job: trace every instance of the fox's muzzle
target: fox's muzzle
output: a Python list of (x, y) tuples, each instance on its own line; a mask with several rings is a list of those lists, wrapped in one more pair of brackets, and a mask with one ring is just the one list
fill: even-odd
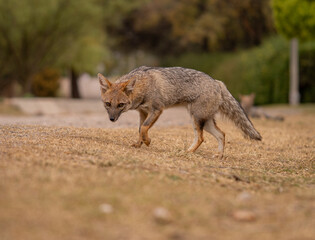
[(115, 109), (116, 110), (108, 109), (108, 113), (110, 121), (114, 122), (118, 120), (119, 116), (121, 115), (121, 111), (118, 111)]
[(120, 115), (116, 116), (113, 116), (109, 115), (109, 117), (110, 121), (114, 122), (118, 120), (119, 116)]

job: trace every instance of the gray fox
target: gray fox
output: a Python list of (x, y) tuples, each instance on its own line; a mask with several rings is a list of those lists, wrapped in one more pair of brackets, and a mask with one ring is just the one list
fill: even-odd
[(219, 112), (226, 116), (235, 123), (236, 126), (241, 129), (245, 137), (256, 140), (262, 140), (261, 136), (255, 128), (240, 105), (227, 89), (223, 82), (214, 79), (202, 72), (196, 70), (179, 67), (171, 67), (167, 68), (142, 66), (121, 77), (113, 84), (99, 72), (98, 76), (101, 90), (101, 97), (108, 114), (111, 121), (116, 121), (122, 113), (132, 109), (138, 110), (140, 115), (139, 138), (133, 146), (139, 148), (143, 143), (149, 146), (151, 141), (148, 135), (148, 131), (158, 119), (164, 109), (176, 105), (186, 105), (192, 119), (195, 136), (193, 144), (189, 147), (188, 151), (194, 152), (204, 140), (203, 135), (203, 130), (205, 130), (214, 136), (218, 141), (220, 156), (223, 157), (225, 141), (225, 134), (217, 127), (215, 119), (215, 114)]

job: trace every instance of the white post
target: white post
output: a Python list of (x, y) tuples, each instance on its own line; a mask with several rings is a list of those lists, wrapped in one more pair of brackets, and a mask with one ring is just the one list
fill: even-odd
[(299, 63), (298, 44), (298, 39), (296, 38), (292, 38), (290, 44), (290, 86), (289, 101), (290, 105), (297, 105), (300, 103), (299, 84)]

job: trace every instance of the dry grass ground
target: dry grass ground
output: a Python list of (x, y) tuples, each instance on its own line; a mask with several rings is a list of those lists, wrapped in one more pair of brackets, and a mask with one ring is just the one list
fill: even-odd
[[(315, 207), (314, 176), (315, 141), (315, 111), (308, 111), (301, 114), (288, 116), (284, 122), (276, 122), (264, 120), (255, 120), (254, 124), (263, 136), (263, 142), (253, 142), (243, 139), (240, 133), (229, 123), (218, 123), (226, 133), (226, 158), (222, 160), (212, 157), (216, 152), (217, 144), (213, 137), (206, 135), (206, 141), (194, 155), (185, 152), (194, 138), (191, 126), (170, 128), (153, 128), (150, 133), (152, 140), (151, 146), (135, 149), (130, 146), (137, 138), (137, 129), (109, 129), (5, 125), (1, 126), (0, 137), (0, 240), (17, 239), (30, 240), (45, 239), (172, 239), (176, 240), (205, 239), (315, 239)], [(163, 219), (156, 219), (153, 212), (156, 207), (164, 207), (170, 214)], [(106, 204), (105, 211), (102, 204)]]

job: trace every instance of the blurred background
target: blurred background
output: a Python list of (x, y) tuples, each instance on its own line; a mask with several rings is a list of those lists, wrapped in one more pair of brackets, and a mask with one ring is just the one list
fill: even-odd
[(234, 95), (256, 93), (255, 104), (289, 103), (290, 88), (293, 93), (292, 104), (315, 102), (315, 1), (303, 0), (132, 0), (0, 0), (0, 99), (21, 97), (26, 98), (41, 97), (99, 98), (99, 87), (96, 77), (97, 71), (113, 79), (141, 65), (156, 66), (179, 66), (193, 68), (207, 73), (214, 78), (222, 80)]

